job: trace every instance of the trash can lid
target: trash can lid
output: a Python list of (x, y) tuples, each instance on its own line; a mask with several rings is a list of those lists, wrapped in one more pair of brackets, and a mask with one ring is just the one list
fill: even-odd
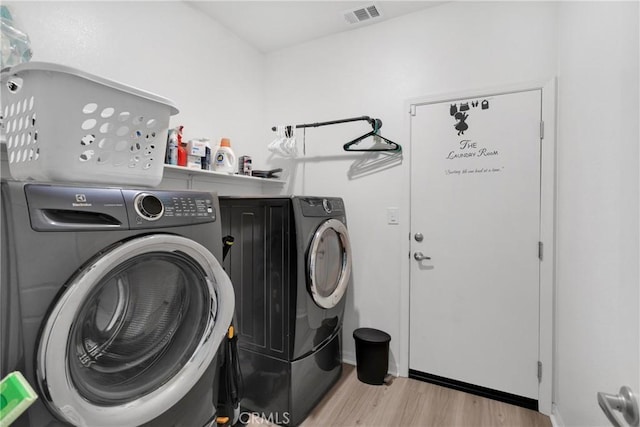
[(391, 341), (391, 336), (385, 332), (376, 329), (370, 328), (358, 328), (353, 333), (353, 337), (356, 339), (360, 339), (367, 342), (383, 343)]

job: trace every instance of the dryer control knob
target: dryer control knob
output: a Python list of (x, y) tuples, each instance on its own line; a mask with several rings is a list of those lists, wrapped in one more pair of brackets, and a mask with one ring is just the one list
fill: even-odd
[(332, 212), (333, 208), (331, 201), (327, 200), (328, 199), (323, 199), (322, 204), (324, 209), (327, 214), (329, 214)]
[(163, 216), (164, 210), (164, 206), (161, 200), (157, 197), (153, 195), (145, 193), (141, 193), (135, 197), (135, 210), (141, 217), (150, 221), (154, 221), (158, 219)]

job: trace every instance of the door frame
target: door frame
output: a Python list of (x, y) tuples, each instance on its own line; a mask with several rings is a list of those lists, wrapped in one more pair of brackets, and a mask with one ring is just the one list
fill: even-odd
[[(486, 97), (533, 90), (542, 90), (542, 108), (541, 115), (544, 127), (541, 151), (540, 238), (544, 245), (543, 255), (540, 264), (539, 333), (539, 360), (542, 364), (542, 376), (539, 386), (539, 412), (550, 416), (552, 410), (555, 370), (553, 361), (555, 345), (554, 339), (556, 257), (555, 253), (556, 239), (556, 115), (557, 84), (555, 77), (550, 80), (516, 84), (484, 89), (431, 95), (408, 99), (405, 103), (405, 141), (409, 141), (407, 149), (411, 156), (411, 117), (416, 105), (447, 102), (464, 98)], [(407, 199), (408, 212), (407, 239), (403, 241), (402, 262), (403, 277), (401, 281), (400, 294), (399, 374), (407, 378), (409, 369), (410, 335), (410, 238), (411, 192), (412, 176), (410, 163), (406, 180), (409, 184)]]

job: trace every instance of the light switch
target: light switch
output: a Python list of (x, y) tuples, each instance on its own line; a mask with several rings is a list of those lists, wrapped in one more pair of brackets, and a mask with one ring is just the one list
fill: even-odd
[(392, 225), (396, 225), (399, 224), (399, 208), (395, 207), (388, 207), (387, 210), (387, 220), (388, 224)]

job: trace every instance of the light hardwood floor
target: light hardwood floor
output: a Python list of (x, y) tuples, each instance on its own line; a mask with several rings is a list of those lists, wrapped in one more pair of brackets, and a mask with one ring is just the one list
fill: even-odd
[(551, 427), (550, 419), (538, 412), (431, 384), (407, 378), (394, 378), (390, 385), (374, 386), (358, 381), (355, 367), (351, 365), (344, 365), (343, 375), (339, 381), (303, 422), (302, 427), (321, 426), (402, 426), (437, 427)]

